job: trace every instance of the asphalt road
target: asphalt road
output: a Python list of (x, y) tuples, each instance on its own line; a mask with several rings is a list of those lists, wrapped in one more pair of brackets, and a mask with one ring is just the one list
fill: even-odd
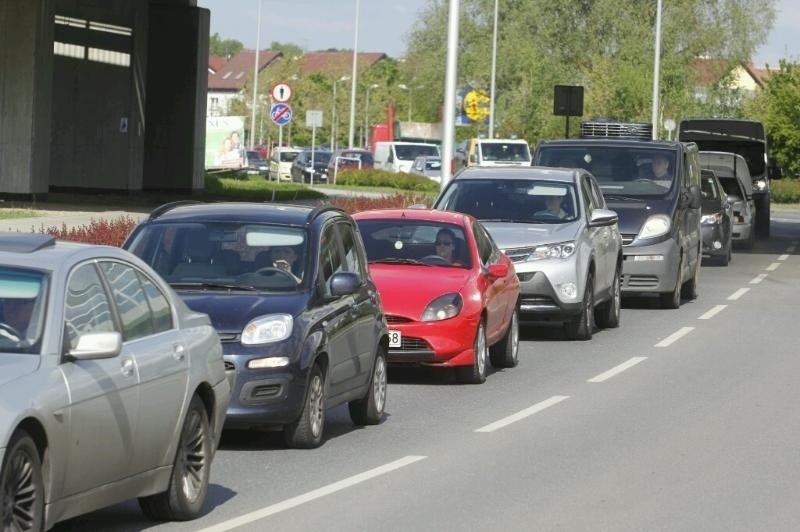
[(491, 374), (483, 386), (455, 385), (451, 374), (441, 371), (392, 371), (385, 421), (377, 427), (354, 428), (344, 406), (328, 412), (326, 444), (312, 451), (284, 449), (277, 434), (261, 432), (226, 433), (213, 466), (206, 515), (190, 523), (152, 523), (143, 518), (134, 500), (57, 525), (56, 531), (115, 530), (226, 531), (386, 530), (701, 531), (800, 530), (800, 460), (796, 459), (800, 430), (800, 355), (797, 345), (797, 319), (800, 297), (800, 212), (778, 212), (773, 217), (773, 236), (749, 252), (737, 251), (729, 267), (703, 267), (698, 299), (673, 310), (662, 310), (651, 300), (625, 300), (620, 329), (598, 331), (590, 342), (566, 342), (557, 328), (527, 328), (522, 335), (519, 367)]

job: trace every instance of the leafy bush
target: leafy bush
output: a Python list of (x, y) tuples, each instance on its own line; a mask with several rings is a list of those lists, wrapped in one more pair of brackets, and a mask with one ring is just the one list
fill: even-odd
[(424, 176), (414, 174), (390, 172), (377, 169), (366, 169), (364, 170), (345, 170), (338, 174), (336, 180), (336, 185), (387, 187), (413, 191), (432, 192), (437, 192), (439, 189), (439, 184)]
[(415, 192), (401, 193), (374, 198), (366, 197), (342, 197), (342, 196), (331, 198), (330, 203), (341, 208), (350, 215), (362, 211), (376, 209), (404, 208), (417, 204), (422, 204), (429, 207), (432, 203), (434, 196), (430, 194)]
[(201, 199), (205, 200), (222, 199), (229, 201), (291, 201), (313, 199), (323, 199), (327, 195), (298, 183), (280, 183), (273, 181), (269, 181), (262, 176), (253, 175), (243, 179), (220, 177), (215, 174), (207, 174), (205, 180), (205, 189)]
[(89, 225), (83, 225), (67, 229), (66, 223), (60, 228), (52, 226), (46, 228), (42, 227), (39, 232), (49, 234), (60, 240), (64, 240), (95, 244), (109, 245), (119, 247), (135, 227), (138, 222), (129, 216), (120, 216), (110, 220), (101, 219), (97, 220), (92, 219)]
[(800, 180), (794, 179), (784, 179), (782, 180), (776, 180), (771, 182), (772, 194), (772, 201), (778, 203), (800, 203)]

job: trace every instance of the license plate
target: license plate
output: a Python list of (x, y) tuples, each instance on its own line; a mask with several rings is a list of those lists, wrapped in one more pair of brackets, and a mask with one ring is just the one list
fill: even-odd
[(401, 347), (402, 343), (402, 336), (400, 331), (394, 330), (389, 330), (389, 347)]

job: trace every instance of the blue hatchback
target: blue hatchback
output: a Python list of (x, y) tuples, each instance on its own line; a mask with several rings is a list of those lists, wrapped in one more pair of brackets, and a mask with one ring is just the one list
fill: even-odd
[(382, 420), (386, 397), (386, 355), (389, 334), (377, 292), (368, 271), (363, 244), (355, 222), (343, 211), (330, 206), (315, 207), (256, 203), (216, 203), (178, 202), (158, 207), (135, 229), (123, 246), (151, 265), (173, 287), (191, 309), (209, 314), (222, 342), (226, 368), (235, 372), (235, 385), (225, 423), (226, 428), (283, 428), (287, 446), (308, 448), (322, 444), (325, 410), (348, 401), (352, 420), (358, 425), (377, 424)]

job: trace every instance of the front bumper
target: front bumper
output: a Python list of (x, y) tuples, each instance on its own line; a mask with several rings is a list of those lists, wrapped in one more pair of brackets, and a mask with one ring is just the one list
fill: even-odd
[[(555, 320), (564, 321), (580, 313), (585, 287), (586, 271), (579, 271), (577, 254), (565, 259), (555, 260), (551, 259), (531, 262), (515, 262), (514, 266), (520, 283), (519, 310), (522, 319), (531, 320)], [(575, 289), (575, 297), (571, 298), (567, 297), (561, 289), (571, 284)]]
[(654, 292), (670, 292), (675, 289), (678, 276), (680, 252), (678, 246), (672, 238), (664, 241), (649, 245), (623, 246), (623, 262), (621, 290), (623, 294)]
[(457, 317), (446, 320), (431, 322), (407, 321), (404, 317), (402, 323), (395, 322), (394, 317), (389, 315), (389, 331), (399, 331), (402, 336), (401, 347), (388, 347), (387, 362), (391, 365), (420, 365), (459, 366), (472, 365), (474, 361), (473, 345), (477, 328), (479, 316)]

